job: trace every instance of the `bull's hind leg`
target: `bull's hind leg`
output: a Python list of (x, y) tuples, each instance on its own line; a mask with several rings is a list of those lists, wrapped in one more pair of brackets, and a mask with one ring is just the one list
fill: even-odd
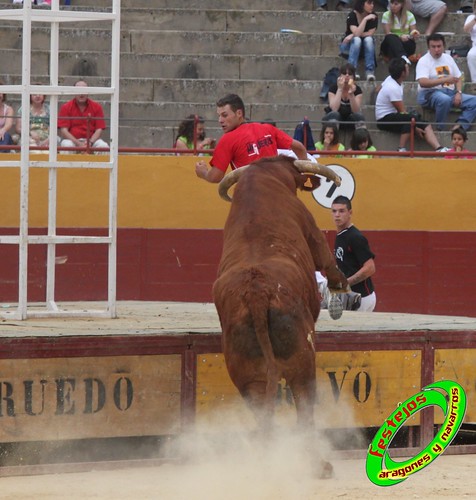
[(293, 373), (288, 375), (287, 380), (292, 392), (296, 407), (298, 428), (299, 432), (302, 437), (302, 446), (304, 451), (308, 456), (316, 477), (325, 479), (333, 477), (333, 468), (331, 463), (323, 459), (318, 437), (315, 426), (314, 417), (314, 408), (316, 397), (316, 382), (315, 351), (304, 343), (296, 355), (296, 361), (294, 365), (300, 368)]
[(273, 428), (273, 421), (277, 390), (278, 384), (280, 377), (277, 372), (266, 372), (266, 368), (263, 363), (259, 363), (260, 365), (259, 376), (256, 376), (257, 370), (253, 379), (243, 384), (239, 389), (240, 393), (247, 403), (253, 413), (260, 432), (267, 435)]
[(240, 358), (239, 360), (235, 357), (229, 368), (230, 378), (253, 413), (256, 421), (261, 432), (267, 432), (271, 429), (273, 417), (279, 377), (277, 373), (267, 373), (266, 365), (263, 358), (252, 360)]

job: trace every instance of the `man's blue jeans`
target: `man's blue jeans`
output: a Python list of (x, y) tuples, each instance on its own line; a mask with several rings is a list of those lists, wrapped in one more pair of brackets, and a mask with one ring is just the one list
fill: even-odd
[[(423, 89), (418, 92), (417, 102), (421, 105), (435, 110), (435, 119), (438, 130), (444, 130), (447, 124), (450, 111), (453, 106), (453, 102), (456, 91), (452, 89), (442, 88), (444, 89)], [(460, 124), (465, 130), (469, 130), (476, 117), (476, 96), (466, 94), (462, 94), (462, 99), (460, 107), (461, 112), (456, 122)]]

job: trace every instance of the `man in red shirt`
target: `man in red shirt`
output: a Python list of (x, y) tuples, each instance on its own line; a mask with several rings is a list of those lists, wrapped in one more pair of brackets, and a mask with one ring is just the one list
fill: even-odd
[(234, 169), (245, 166), (258, 159), (264, 157), (276, 156), (279, 149), (291, 149), (299, 159), (308, 160), (307, 152), (303, 144), (295, 140), (287, 134), (270, 124), (260, 123), (246, 123), (244, 104), (241, 98), (235, 94), (229, 94), (217, 102), (218, 121), (224, 133), (214, 151), (210, 164), (210, 170), (204, 160), (196, 162), (196, 175), (209, 182), (217, 183), (222, 180), (229, 165)]
[[(104, 113), (101, 104), (89, 98), (87, 94), (81, 94), (62, 105), (59, 111), (58, 122), (58, 127), (62, 138), (61, 147), (84, 147), (87, 143), (95, 148), (109, 148), (108, 144), (101, 139), (101, 135), (106, 126), (104, 119)], [(81, 80), (75, 83), (75, 87), (88, 87), (87, 83)], [(69, 154), (74, 151), (68, 151)]]

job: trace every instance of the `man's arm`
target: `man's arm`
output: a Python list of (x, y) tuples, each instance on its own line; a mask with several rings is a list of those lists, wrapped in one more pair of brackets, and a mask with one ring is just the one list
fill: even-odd
[(202, 160), (197, 162), (195, 168), (196, 173), (197, 177), (205, 180), (211, 183), (218, 183), (224, 178), (225, 172), (215, 167), (208, 168), (207, 163)]
[(90, 138), (90, 143), (93, 144), (100, 138), (102, 133), (103, 129), (99, 128), (95, 130), (95, 131)]
[(456, 84), (459, 80), (459, 78), (454, 76), (447, 76), (443, 77), (433, 78), (424, 77), (417, 79), (419, 85), (423, 88), (430, 88), (446, 84)]
[(403, 101), (391, 101), (392, 104), (395, 108), (398, 113), (405, 113), (405, 107)]
[(63, 139), (68, 139), (72, 141), (76, 146), (80, 146), (81, 144), (81, 142), (74, 136), (70, 133), (67, 127), (61, 127), (60, 130), (60, 134)]
[(298, 158), (299, 159), (303, 160), (307, 160), (308, 159), (307, 155), (307, 151), (303, 144), (297, 140), (293, 139), (291, 146), (292, 151), (295, 153)]
[(376, 269), (374, 259), (371, 258), (366, 261), (358, 271), (351, 276), (346, 279), (351, 287), (361, 282), (370, 277), (375, 273)]

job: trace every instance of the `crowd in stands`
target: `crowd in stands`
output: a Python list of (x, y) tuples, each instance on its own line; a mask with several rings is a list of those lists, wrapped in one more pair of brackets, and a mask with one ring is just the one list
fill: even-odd
[[(375, 120), (378, 129), (399, 134), (398, 151), (407, 151), (412, 130), (433, 149), (439, 152), (446, 151), (435, 135), (434, 128), (441, 131), (450, 129), (454, 152), (461, 152), (467, 139), (467, 133), (476, 119), (476, 96), (465, 93), (464, 76), (452, 56), (448, 54), (444, 35), (435, 32), (449, 10), (442, 0), (337, 0), (332, 5), (325, 0), (316, 0), (316, 10), (348, 11), (343, 37), (339, 44), (340, 54), (348, 61), (339, 68), (335, 82), (329, 86), (319, 140), (306, 145), (307, 150), (342, 152), (347, 149), (339, 140), (339, 131), (346, 130), (353, 132), (349, 147), (353, 151), (366, 151), (356, 157), (373, 156), (366, 153), (375, 151), (363, 111), (364, 92), (359, 83), (361, 78), (357, 69), (362, 59), (365, 67), (365, 80), (374, 82), (377, 54), (374, 36), (380, 22), (384, 37), (378, 52), (388, 66), (389, 76), (376, 88), (375, 107)], [(63, 104), (59, 110), (58, 127), (59, 144), (71, 153), (86, 146), (105, 150), (109, 145), (100, 137), (106, 127), (102, 106), (84, 93)], [(206, 136), (204, 118), (190, 114), (179, 125), (173, 146), (179, 151), (201, 151), (215, 148), (216, 140)], [(30, 97), (30, 120), (29, 143), (34, 148), (47, 148), (49, 144), (49, 123), (50, 111), (44, 95), (37, 94)], [(0, 94), (0, 145), (14, 144), (14, 134), (22, 135), (21, 106), (16, 113), (7, 102), (5, 94)], [(471, 82), (476, 83), (476, 0), (460, 0), (460, 11), (468, 14), (460, 31), (471, 35), (472, 47), (466, 56)], [(404, 101), (403, 84), (409, 78), (411, 65), (415, 65), (415, 78), (418, 84), (417, 102), (421, 107), (435, 110), (434, 125), (424, 121), (418, 112), (407, 109)], [(428, 51), (422, 56), (416, 55), (417, 40), (425, 35)], [(449, 113), (456, 108), (459, 112), (456, 124), (448, 126)], [(423, 35), (417, 27), (417, 17), (429, 20)], [(383, 13), (374, 12), (376, 2), (385, 9)], [(87, 83), (81, 80), (74, 85), (87, 87)], [(36, 4), (49, 2), (46, 0), (34, 0)]]
[[(68, 148), (61, 152), (67, 154), (87, 150), (91, 148), (104, 152), (109, 149), (109, 145), (101, 137), (106, 127), (103, 106), (89, 97), (85, 90), (84, 93), (77, 95), (72, 99), (61, 106), (58, 113), (58, 144), (63, 148)], [(33, 152), (41, 152), (43, 148), (48, 148), (50, 139), (50, 109), (44, 94), (30, 94), (29, 142)], [(19, 137), (14, 140), (15, 132), (20, 137), (22, 133), (22, 107), (19, 108), (15, 117), (13, 107), (6, 103), (6, 94), (0, 93), (0, 117), (0, 146), (10, 146), (19, 141)], [(79, 80), (73, 86), (86, 89), (89, 85), (83, 80)], [(10, 152), (9, 148), (2, 147), (0, 152)], [(0, 81), (0, 86), (5, 83)]]
[[(439, 0), (381, 0), (386, 9), (381, 16), (381, 24), (385, 35), (380, 47), (380, 54), (388, 65), (389, 76), (378, 86), (375, 101), (375, 119), (378, 129), (399, 134), (398, 152), (407, 152), (411, 134), (423, 140), (436, 152), (465, 152), (464, 145), (467, 140), (467, 133), (476, 119), (476, 96), (464, 94), (462, 74), (454, 60), (446, 51), (446, 43), (443, 35), (435, 32), (447, 12), (447, 5)], [(353, 156), (357, 158), (371, 158), (376, 151), (363, 112), (363, 91), (358, 83), (360, 76), (356, 70), (360, 59), (364, 59), (366, 79), (372, 83), (375, 79), (376, 55), (374, 35), (377, 29), (379, 16), (374, 10), (375, 0), (354, 0), (353, 7), (347, 17), (345, 33), (340, 44), (340, 53), (349, 61), (340, 67), (334, 83), (330, 83), (327, 93), (328, 103), (326, 107), (318, 140), (314, 142), (308, 119), (297, 125), (294, 137), (305, 145), (307, 150), (338, 156), (347, 149), (356, 152)], [(455, 124), (450, 126), (453, 149), (442, 146), (431, 124), (423, 120), (421, 114), (414, 110), (408, 110), (404, 103), (403, 84), (409, 77), (410, 67), (415, 64), (418, 87), (418, 101), (423, 107), (435, 110), (435, 125), (438, 130), (447, 130), (450, 109), (459, 108), (459, 114)], [(211, 147), (206, 137), (202, 118), (191, 115), (180, 124), (174, 145), (178, 149), (205, 149)], [(472, 81), (476, 83), (476, 16), (472, 13), (465, 21), (464, 30), (471, 34), (474, 46), (467, 59)], [(420, 17), (429, 18), (425, 33), (428, 51), (423, 57), (416, 57), (416, 42), (421, 35), (414, 12)], [(351, 130), (350, 149), (342, 143), (339, 137), (340, 130)], [(349, 10), (351, 0), (343, 0), (335, 4), (335, 10)], [(327, 0), (316, 0), (317, 10), (328, 10)], [(468, 12), (468, 0), (461, 0), (461, 11)]]

